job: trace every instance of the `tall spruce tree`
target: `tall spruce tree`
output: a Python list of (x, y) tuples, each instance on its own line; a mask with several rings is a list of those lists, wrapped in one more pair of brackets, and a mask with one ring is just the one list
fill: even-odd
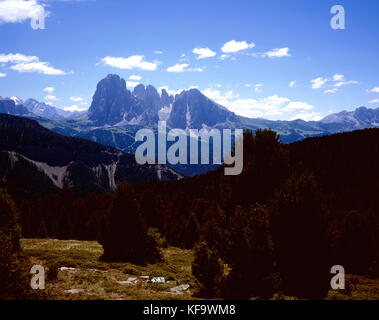
[(108, 223), (103, 233), (101, 241), (104, 251), (103, 259), (107, 261), (126, 261), (139, 264), (144, 264), (148, 262), (155, 262), (148, 260), (160, 258), (158, 245), (152, 236), (149, 235), (148, 230), (142, 218), (133, 188), (128, 183), (123, 183), (118, 185), (113, 198), (108, 216)]
[(29, 282), (28, 272), (30, 267), (22, 254), (20, 243), (21, 230), (18, 219), (18, 213), (14, 204), (7, 192), (4, 190), (0, 189), (0, 300), (9, 299), (26, 299), (32, 297)]
[(288, 295), (313, 299), (323, 298), (327, 293), (330, 286), (330, 263), (329, 254), (330, 250), (323, 206), (321, 197), (313, 176), (309, 174), (304, 174), (299, 177), (292, 177), (284, 184), (274, 200), (270, 221), (271, 231), (278, 270), (281, 276), (281, 290)]
[(194, 249), (195, 253), (195, 257), (192, 266), (192, 274), (197, 278), (199, 285), (199, 290), (197, 294), (202, 297), (210, 298), (219, 296), (219, 294), (224, 273), (224, 266), (217, 253), (209, 248), (206, 242), (202, 241), (195, 245)]

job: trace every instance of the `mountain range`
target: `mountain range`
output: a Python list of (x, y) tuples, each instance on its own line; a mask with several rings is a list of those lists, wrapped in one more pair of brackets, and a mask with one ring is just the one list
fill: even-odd
[(0, 188), (5, 187), (13, 194), (20, 194), (31, 196), (37, 192), (43, 194), (56, 191), (65, 187), (73, 189), (75, 193), (96, 192), (109, 192), (115, 189), (117, 183), (125, 181), (132, 183), (141, 181), (168, 180), (176, 180), (181, 178), (182, 176), (169, 167), (162, 165), (137, 165), (134, 155), (125, 153), (117, 149), (80, 138), (62, 136), (39, 125), (37, 121), (21, 117), (2, 114), (0, 118)]
[[(319, 121), (305, 121), (301, 120), (285, 121), (274, 121), (258, 118), (248, 118), (237, 115), (207, 97), (197, 89), (185, 90), (175, 96), (169, 95), (164, 88), (159, 95), (157, 88), (150, 85), (146, 86), (139, 84), (131, 91), (127, 89), (125, 80), (116, 75), (110, 74), (98, 83), (88, 112), (78, 113), (71, 113), (39, 102), (33, 99), (29, 99), (24, 102), (18, 99), (0, 98), (0, 113), (18, 115), (35, 119), (43, 126), (63, 135), (83, 138), (120, 149), (125, 152), (134, 153), (137, 146), (134, 139), (136, 131), (142, 128), (150, 128), (157, 132), (157, 124), (159, 120), (166, 120), (168, 128), (190, 129), (213, 128), (239, 128), (255, 130), (266, 128), (270, 128), (278, 133), (282, 142), (289, 143), (301, 140), (308, 137), (326, 135), (340, 132), (372, 127), (379, 127), (379, 109), (369, 109), (362, 106), (351, 112), (345, 111), (329, 115)], [(192, 175), (209, 170), (209, 166), (187, 167), (180, 167), (174, 168), (186, 175)]]
[(9, 98), (4, 98), (0, 97), (0, 113), (15, 115), (32, 117), (34, 116), (41, 117), (52, 120), (67, 119), (74, 118), (86, 112), (80, 111), (75, 111), (73, 112), (64, 110), (36, 100), (34, 99), (28, 99), (24, 101), (14, 96)]

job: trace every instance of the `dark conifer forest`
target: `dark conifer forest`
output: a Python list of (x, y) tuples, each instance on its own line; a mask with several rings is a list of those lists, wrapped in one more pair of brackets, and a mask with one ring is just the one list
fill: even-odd
[[(159, 248), (163, 238), (169, 245), (189, 249), (193, 247), (196, 255), (191, 269), (199, 284), (198, 296), (210, 298), (214, 297), (247, 299), (253, 296), (268, 297), (279, 290), (288, 295), (314, 299), (324, 298), (330, 286), (330, 268), (334, 265), (343, 265), (347, 273), (379, 277), (379, 244), (376, 236), (379, 232), (379, 129), (368, 129), (313, 138), (290, 144), (282, 144), (274, 131), (266, 130), (248, 131), (244, 132), (244, 170), (239, 176), (225, 176), (222, 168), (202, 175), (169, 182), (141, 182), (133, 184), (121, 183), (114, 192), (78, 194), (68, 189), (38, 197), (10, 194), (16, 204), (23, 237), (89, 240), (97, 240), (104, 248), (103, 261), (127, 261), (139, 264), (153, 263), (162, 260)], [(17, 240), (14, 233), (4, 231), (1, 235), (6, 240), (11, 251), (17, 253)], [(9, 206), (10, 200), (4, 194), (0, 203)], [(13, 221), (7, 228), (15, 228)]]

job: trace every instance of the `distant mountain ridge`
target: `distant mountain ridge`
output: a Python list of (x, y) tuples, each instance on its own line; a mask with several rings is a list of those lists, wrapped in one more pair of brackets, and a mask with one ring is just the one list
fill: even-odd
[(379, 108), (373, 109), (369, 109), (363, 106), (353, 111), (347, 112), (349, 111), (344, 111), (334, 114), (328, 115), (319, 122), (326, 123), (334, 123), (350, 125), (355, 126), (358, 128), (374, 126), (373, 127), (379, 126)]
[[(67, 186), (78, 193), (89, 192), (109, 192), (115, 189), (117, 184), (124, 181), (132, 183), (149, 180), (176, 180), (182, 177), (172, 169), (163, 165), (137, 165), (134, 155), (125, 153), (119, 150), (80, 138), (66, 137), (51, 131), (39, 125), (37, 121), (21, 117), (6, 115), (0, 115), (0, 187), (13, 188), (16, 194), (21, 187), (23, 193), (37, 192), (39, 189), (53, 192)], [(30, 186), (37, 186), (36, 190), (30, 189)]]
[[(159, 93), (155, 86), (139, 84), (131, 91), (127, 89), (125, 80), (114, 74), (110, 74), (98, 82), (89, 111), (69, 118), (61, 116), (62, 110), (55, 110), (44, 104), (31, 99), (26, 101), (28, 111), (19, 103), (0, 101), (0, 113), (14, 114), (34, 118), (42, 125), (58, 133), (68, 136), (80, 137), (120, 149), (129, 153), (134, 153), (138, 144), (134, 141), (135, 133), (142, 128), (150, 128), (157, 134), (157, 124), (159, 120), (166, 120), (168, 128), (178, 128), (188, 131), (189, 129), (236, 128), (255, 130), (269, 128), (279, 133), (281, 142), (289, 143), (301, 140), (308, 137), (329, 135), (334, 133), (366, 128), (379, 127), (379, 109), (369, 109), (363, 106), (351, 112), (345, 111), (329, 115), (320, 121), (306, 121), (302, 120), (284, 121), (275, 121), (258, 118), (249, 118), (237, 115), (207, 97), (197, 89), (185, 90), (174, 96), (168, 94), (164, 88)], [(190, 175), (200, 173), (193, 165), (190, 170), (181, 171)]]
[(15, 103), (15, 99), (4, 98), (0, 97), (0, 113), (15, 115), (25, 116), (29, 114), (29, 112), (27, 108), (21, 104)]
[[(158, 120), (166, 120), (169, 127), (186, 129), (191, 128), (200, 129), (204, 127), (213, 127), (219, 125), (234, 123), (239, 123), (239, 118), (232, 112), (212, 101), (204, 95), (198, 89), (185, 90), (174, 97), (169, 95), (164, 88), (160, 95), (156, 88), (150, 85), (146, 86), (140, 84), (136, 86), (132, 92), (127, 89), (125, 80), (116, 75), (110, 75), (98, 83), (88, 114), (88, 125), (102, 126), (106, 125), (111, 126), (134, 125), (149, 127), (157, 126)], [(162, 114), (166, 112), (166, 117), (163, 119)]]
[(0, 98), (0, 113), (23, 116), (28, 116), (32, 117), (34, 116), (41, 117), (52, 120), (60, 120), (73, 118), (82, 115), (84, 111), (75, 111), (73, 112), (54, 107), (45, 103), (40, 102), (34, 99), (28, 99), (24, 102), (17, 97), (14, 96), (9, 98)]
[(29, 99), (22, 103), (32, 114), (42, 117), (54, 120), (64, 119), (68, 119), (76, 117), (77, 117), (85, 112), (82, 111), (73, 111), (75, 112), (66, 111), (62, 109), (51, 106), (45, 103), (38, 102), (37, 100), (33, 99)]

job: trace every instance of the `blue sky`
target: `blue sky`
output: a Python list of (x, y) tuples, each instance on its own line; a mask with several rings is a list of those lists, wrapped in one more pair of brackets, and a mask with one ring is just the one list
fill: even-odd
[[(238, 114), (271, 119), (296, 119), (317, 120), (331, 112), (350, 110), (362, 105), (379, 107), (379, 40), (379, 0), (350, 1), (334, 0), (287, 0), (183, 1), (175, 0), (150, 1), (100, 0), (76, 1), (0, 0), (0, 96), (17, 96), (23, 99), (32, 97), (69, 110), (88, 108), (98, 81), (110, 73), (115, 73), (127, 80), (130, 88), (137, 83), (150, 84), (175, 92), (192, 87), (197, 87), (210, 97)], [(343, 5), (345, 12), (345, 30), (335, 30), (330, 27), (331, 7), (338, 4)], [(46, 12), (45, 29), (32, 29), (30, 19), (41, 4)]]

